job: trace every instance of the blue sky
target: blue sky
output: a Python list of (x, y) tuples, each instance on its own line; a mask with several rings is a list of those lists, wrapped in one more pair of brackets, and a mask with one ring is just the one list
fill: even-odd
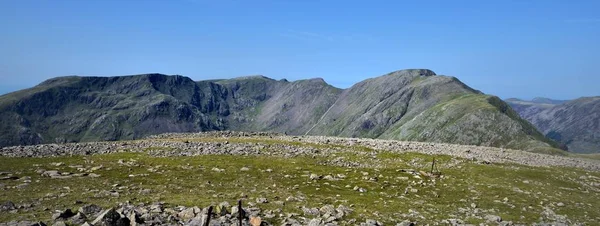
[(246, 0), (124, 0), (61, 0), (52, 1), (0, 0), (0, 94), (32, 86), (52, 77), (71, 75), (113, 76), (154, 72), (184, 75), (198, 80), (260, 74), (273, 78), (293, 80), (321, 77), (334, 86), (345, 88), (364, 79), (407, 68), (429, 68), (440, 74), (455, 76), (467, 84), (486, 93), (506, 97), (532, 98), (538, 96), (562, 99), (600, 95), (600, 75), (597, 68), (600, 64), (600, 1), (506, 0), (474, 1), (392, 1), (280, 0), (274, 1)]

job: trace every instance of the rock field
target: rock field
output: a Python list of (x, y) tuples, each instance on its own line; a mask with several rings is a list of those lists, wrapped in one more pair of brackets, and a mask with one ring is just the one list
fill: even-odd
[[(242, 155), (274, 155), (288, 157), (307, 154), (314, 155), (328, 155), (333, 153), (347, 151), (347, 149), (342, 147), (362, 146), (378, 150), (386, 150), (396, 152), (414, 152), (426, 154), (439, 154), (492, 163), (512, 163), (535, 166), (556, 166), (573, 167), (600, 172), (600, 161), (582, 158), (532, 153), (518, 150), (504, 149), (499, 148), (438, 143), (431, 143), (355, 138), (349, 138), (314, 136), (288, 136), (276, 133), (256, 132), (242, 132), (221, 131), (217, 132), (169, 134), (151, 136), (146, 139), (130, 141), (108, 142), (72, 143), (62, 144), (47, 144), (27, 146), (13, 146), (0, 149), (0, 156), (17, 157), (33, 157), (105, 154), (119, 152), (142, 152), (145, 148), (158, 147), (163, 147), (162, 150), (150, 151), (153, 156), (189, 156), (213, 154)], [(215, 142), (194, 141), (193, 138), (205, 138), (208, 137), (227, 138), (231, 137), (254, 138), (267, 137), (280, 140), (294, 142), (298, 141), (318, 144), (335, 145), (330, 148), (310, 148), (288, 144), (275, 144), (274, 151), (261, 152), (262, 144), (254, 145), (246, 143), (223, 142), (213, 141)], [(172, 139), (185, 140), (177, 142)]]

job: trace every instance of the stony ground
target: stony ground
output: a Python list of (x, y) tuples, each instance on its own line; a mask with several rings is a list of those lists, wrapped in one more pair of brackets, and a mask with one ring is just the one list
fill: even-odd
[[(226, 225), (237, 224), (240, 211), (244, 224), (303, 225), (329, 225), (460, 224), (509, 225), (552, 224), (556, 225), (593, 224), (600, 221), (600, 180), (600, 161), (576, 156), (554, 156), (502, 149), (472, 146), (365, 139), (304, 136), (287, 136), (270, 133), (212, 132), (192, 134), (165, 134), (134, 141), (7, 147), (0, 150), (0, 222), (10, 225), (27, 224), (42, 221), (48, 224), (76, 224), (111, 225), (128, 224), (162, 225), (201, 224), (207, 220), (209, 206), (213, 206), (210, 224)], [(242, 212), (237, 207), (238, 199), (243, 203)]]

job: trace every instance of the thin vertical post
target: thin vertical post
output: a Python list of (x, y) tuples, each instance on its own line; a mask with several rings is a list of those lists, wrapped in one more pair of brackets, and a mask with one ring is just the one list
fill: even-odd
[(210, 219), (212, 214), (213, 206), (209, 206), (207, 213), (207, 217), (206, 221), (205, 221), (203, 226), (208, 226), (210, 221)]
[(243, 220), (243, 213), (242, 204), (242, 200), (240, 200), (242, 199), (238, 200), (238, 209), (239, 217), (238, 215), (239, 222), (239, 226), (242, 226)]

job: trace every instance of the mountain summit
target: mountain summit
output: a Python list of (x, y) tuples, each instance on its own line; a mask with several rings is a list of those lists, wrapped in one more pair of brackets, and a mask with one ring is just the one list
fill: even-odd
[(193, 81), (187, 77), (156, 74), (110, 77), (61, 77), (48, 80), (35, 87), (0, 96), (0, 146), (61, 142), (133, 139), (165, 132), (189, 132), (219, 130), (272, 131), (300, 135), (326, 135), (348, 137), (359, 137), (467, 144), (510, 148), (541, 152), (556, 152), (557, 145), (545, 137), (526, 121), (522, 119), (504, 102), (497, 97), (486, 95), (466, 85), (454, 77), (439, 75), (428, 69), (410, 69), (397, 71), (362, 81), (347, 89), (341, 89), (331, 86), (321, 79), (310, 79), (291, 82), (284, 80), (275, 80), (262, 76), (250, 76), (231, 79), (198, 81)]

